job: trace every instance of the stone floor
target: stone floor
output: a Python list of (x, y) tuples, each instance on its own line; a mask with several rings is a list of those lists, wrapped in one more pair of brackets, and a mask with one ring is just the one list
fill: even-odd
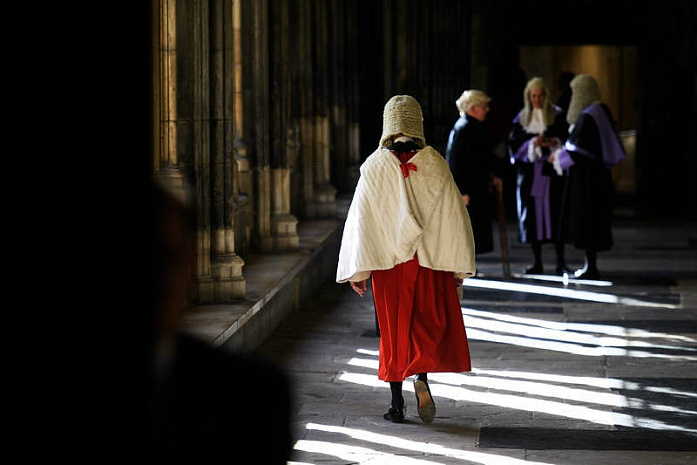
[[(525, 276), (518, 274), (530, 263), (530, 248), (516, 243), (513, 228), (508, 229), (511, 276), (503, 277), (499, 250), (478, 258), (478, 276), (465, 281), (462, 311), (469, 338), (473, 372), (429, 374), (430, 385), (438, 410), (432, 424), (423, 424), (418, 417), (410, 379), (404, 383), (408, 419), (401, 425), (382, 420), (390, 399), (388, 384), (377, 379), (378, 340), (371, 296), (360, 298), (346, 285), (329, 284), (294, 311), (260, 348), (259, 352), (289, 372), (295, 393), (294, 422), (295, 446), (291, 464), (595, 464), (697, 464), (697, 226), (688, 222), (655, 223), (628, 219), (615, 222), (615, 248), (598, 256), (602, 281), (562, 281), (551, 275)], [(583, 256), (576, 250), (567, 250), (569, 265), (580, 265)], [(544, 248), (546, 269), (554, 270), (554, 257), (552, 248)]]

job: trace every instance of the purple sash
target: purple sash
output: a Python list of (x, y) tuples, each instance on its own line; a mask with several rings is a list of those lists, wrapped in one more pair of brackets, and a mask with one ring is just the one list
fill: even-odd
[(536, 226), (536, 232), (537, 238), (539, 241), (552, 237), (552, 224), (550, 210), (550, 178), (542, 174), (543, 165), (547, 162), (542, 159), (537, 159), (533, 165), (533, 179), (531, 187), (530, 194), (534, 199)]
[(613, 125), (608, 118), (606, 112), (602, 108), (600, 104), (591, 104), (583, 110), (593, 117), (599, 130), (603, 160), (606, 166), (611, 167), (616, 165), (625, 159), (626, 155), (623, 147), (619, 139), (614, 130)]
[[(613, 126), (600, 104), (589, 104), (582, 112), (590, 115), (594, 120), (598, 129), (603, 161), (608, 169), (616, 165), (625, 159), (626, 155), (623, 147), (613, 128)], [(565, 169), (574, 164), (569, 155), (564, 152), (572, 151), (595, 160), (599, 159), (598, 154), (593, 154), (582, 148), (568, 141), (567, 141), (563, 150), (559, 155), (565, 155), (560, 157), (560, 161), (561, 167)]]

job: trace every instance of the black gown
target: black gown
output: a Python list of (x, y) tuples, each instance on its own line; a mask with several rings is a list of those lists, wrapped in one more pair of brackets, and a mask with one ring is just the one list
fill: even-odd
[(493, 153), (489, 150), (483, 123), (472, 117), (465, 115), (458, 119), (450, 133), (445, 155), (456, 183), (462, 195), (470, 195), (470, 202), (467, 208), (470, 216), (475, 244), (475, 254), (490, 252), (494, 250), (492, 223), (492, 213), (495, 206), (494, 199), (490, 186), (490, 177), (493, 172), (494, 164)]
[[(549, 242), (556, 242), (558, 238), (558, 227), (564, 189), (565, 178), (556, 174), (551, 164), (544, 161), (549, 155), (550, 151), (547, 147), (542, 147), (543, 160), (535, 162), (541, 165), (541, 169), (527, 159), (528, 142), (539, 134), (527, 133), (520, 121), (520, 112), (513, 121), (511, 130), (509, 134), (509, 150), (510, 160), (516, 171), (516, 200), (518, 223), (518, 239), (520, 243)], [(533, 187), (536, 176), (544, 176), (549, 183), (549, 191), (543, 202), (548, 202), (550, 217), (550, 230), (548, 234), (544, 227), (538, 232), (538, 215), (542, 215), (540, 208), (536, 208), (536, 199), (531, 191)], [(544, 132), (545, 137), (558, 138), (563, 145), (568, 135), (568, 125), (560, 108), (555, 106), (555, 120)]]
[[(566, 151), (574, 163), (568, 170), (568, 178), (563, 200), (564, 203), (560, 220), (560, 228), (566, 242), (580, 249), (597, 252), (610, 250), (614, 246), (611, 228), (614, 197), (615, 191), (610, 168), (623, 159), (624, 154), (609, 108), (604, 104), (599, 104), (595, 111), (604, 112), (603, 125), (600, 129), (595, 117), (584, 109), (568, 138)], [(607, 148), (613, 146), (606, 143), (604, 154), (601, 132), (605, 135), (605, 140), (612, 138), (615, 149), (612, 154)]]

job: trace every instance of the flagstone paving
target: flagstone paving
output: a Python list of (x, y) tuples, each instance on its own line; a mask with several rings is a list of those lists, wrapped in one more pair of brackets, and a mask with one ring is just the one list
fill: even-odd
[[(429, 374), (430, 387), (438, 409), (433, 424), (423, 424), (418, 417), (411, 379), (404, 382), (407, 402), (406, 422), (393, 425), (382, 418), (389, 405), (389, 385), (377, 379), (378, 341), (371, 295), (360, 299), (347, 285), (329, 284), (290, 315), (258, 351), (290, 373), (294, 395), (294, 450), (291, 464), (580, 464), (697, 464), (697, 232), (693, 224), (651, 224), (622, 220), (614, 226), (615, 248), (598, 256), (602, 282), (566, 282), (549, 275), (533, 277), (518, 275), (531, 257), (527, 246), (510, 243), (511, 276), (503, 277), (499, 252), (478, 258), (478, 276), (465, 281), (462, 308), (472, 356), (473, 372)], [(581, 253), (568, 249), (569, 264), (580, 265)], [(552, 248), (544, 250), (547, 270), (554, 270)]]

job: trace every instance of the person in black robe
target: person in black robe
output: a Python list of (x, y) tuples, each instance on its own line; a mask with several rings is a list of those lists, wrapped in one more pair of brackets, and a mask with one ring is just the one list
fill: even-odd
[(484, 122), (489, 111), (489, 98), (484, 92), (477, 90), (466, 90), (456, 102), (460, 115), (449, 135), (445, 156), (469, 213), (475, 242), (475, 251), (477, 255), (493, 251), (492, 212), (494, 208), (494, 199), (491, 187), (502, 188), (502, 179), (494, 174), (494, 154), (489, 150)]
[(598, 279), (600, 275), (597, 265), (597, 253), (612, 249), (613, 241), (611, 226), (614, 192), (611, 169), (625, 158), (625, 152), (614, 123), (610, 109), (605, 104), (600, 102), (601, 94), (596, 80), (590, 75), (578, 75), (571, 81), (572, 97), (566, 121), (571, 125), (569, 136), (563, 148), (556, 150), (549, 158), (558, 173), (565, 171), (568, 175), (563, 201), (563, 207), (560, 219), (560, 227), (565, 240), (577, 248), (585, 250), (585, 262), (582, 268), (574, 272), (575, 278)]
[(540, 274), (544, 272), (542, 257), (542, 243), (554, 243), (557, 257), (556, 274), (562, 274), (566, 269), (564, 254), (564, 243), (558, 240), (558, 223), (565, 177), (556, 175), (552, 166), (546, 162), (551, 150), (560, 146), (566, 139), (568, 128), (560, 108), (550, 102), (548, 88), (543, 78), (535, 77), (529, 81), (524, 90), (524, 106), (512, 121), (512, 127), (508, 138), (511, 164), (516, 168), (516, 201), (518, 220), (518, 238), (521, 243), (531, 244), (534, 258), (533, 265), (525, 270), (525, 274)]

